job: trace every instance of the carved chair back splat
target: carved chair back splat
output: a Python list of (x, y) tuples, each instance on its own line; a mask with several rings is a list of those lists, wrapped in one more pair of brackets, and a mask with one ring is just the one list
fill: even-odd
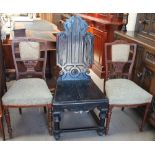
[[(112, 78), (122, 78), (131, 79), (131, 76), (134, 63), (136, 54), (136, 47), (137, 45), (133, 43), (128, 43), (122, 40), (117, 40), (111, 43), (106, 43), (105, 46), (105, 59), (106, 69), (105, 67), (106, 73), (106, 79), (105, 81)], [(119, 51), (120, 49), (120, 53)]]
[(34, 38), (20, 37), (16, 37), (12, 42), (12, 53), (14, 61), (14, 63), (16, 71), (16, 79), (19, 79), (25, 77), (29, 77), (38, 76), (44, 79), (45, 79), (45, 72), (47, 56), (47, 42), (43, 40)]
[(59, 80), (85, 80), (90, 79), (90, 78), (87, 73), (89, 72), (88, 69), (93, 62), (93, 37), (90, 33), (86, 32), (88, 26), (87, 23), (78, 16), (74, 16), (72, 17), (66, 21), (64, 25), (65, 31), (58, 34), (57, 37), (57, 63), (61, 68)]

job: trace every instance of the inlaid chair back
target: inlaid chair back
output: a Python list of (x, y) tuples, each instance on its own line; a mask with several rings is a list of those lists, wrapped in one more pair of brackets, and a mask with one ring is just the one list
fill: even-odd
[(47, 56), (47, 45), (46, 41), (40, 39), (23, 37), (17, 37), (19, 38), (14, 38), (14, 40), (12, 42), (12, 53), (14, 61), (14, 63), (16, 71), (16, 77), (17, 79), (25, 77), (28, 77), (37, 76), (45, 79), (45, 72)]
[(65, 31), (63, 32), (58, 33), (57, 38), (57, 65), (61, 67), (60, 76), (58, 80), (86, 80), (91, 78), (88, 75), (88, 69), (93, 62), (93, 36), (89, 33), (87, 31), (88, 26), (87, 23), (78, 16), (73, 16), (69, 19), (65, 21), (64, 26)]
[(105, 55), (106, 73), (106, 80), (112, 78), (122, 78), (131, 79), (131, 75), (133, 67), (136, 54), (136, 44), (132, 43), (128, 43), (124, 41), (120, 40), (117, 40), (117, 41), (110, 43), (106, 43), (105, 46)]

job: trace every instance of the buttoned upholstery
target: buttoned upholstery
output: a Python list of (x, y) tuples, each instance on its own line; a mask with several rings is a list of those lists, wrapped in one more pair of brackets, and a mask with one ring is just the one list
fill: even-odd
[(106, 94), (109, 99), (109, 104), (121, 104), (128, 105), (135, 104), (150, 103), (152, 99), (152, 95), (150, 94), (146, 91), (137, 85), (137, 84), (130, 80), (126, 79), (111, 79), (107, 81), (106, 80), (105, 87)]
[(48, 104), (52, 102), (52, 96), (48, 88), (46, 83), (43, 79), (35, 78), (30, 78), (28, 79), (21, 79), (14, 82), (12, 86), (2, 98), (3, 104), (4, 105), (16, 105), (17, 107), (18, 103), (20, 105), (39, 105)]

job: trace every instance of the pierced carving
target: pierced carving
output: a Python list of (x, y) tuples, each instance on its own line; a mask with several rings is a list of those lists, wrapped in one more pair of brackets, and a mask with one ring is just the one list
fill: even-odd
[(64, 32), (60, 32), (57, 36), (57, 65), (61, 66), (62, 71), (61, 69), (59, 80), (82, 80), (91, 79), (88, 75), (88, 71), (87, 71), (89, 67), (93, 62), (93, 37), (90, 33), (86, 32), (86, 31), (88, 27), (87, 23), (78, 16), (72, 16), (71, 18), (67, 20), (64, 24), (65, 31)]
[(35, 61), (23, 61), (24, 64), (27, 70), (27, 72), (35, 72), (35, 68), (38, 62), (37, 60)]
[(124, 71), (124, 66), (125, 68), (126, 63), (122, 62), (112, 62), (109, 67), (109, 71), (108, 76), (110, 78), (115, 78), (113, 77), (118, 78), (123, 78), (125, 75), (126, 74), (122, 71)]

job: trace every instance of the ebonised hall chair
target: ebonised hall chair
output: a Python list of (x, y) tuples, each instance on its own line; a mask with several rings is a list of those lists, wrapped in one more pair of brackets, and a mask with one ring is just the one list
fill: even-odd
[(53, 132), (52, 131), (52, 118), (51, 114), (52, 108), (52, 98), (53, 98), (47, 85), (45, 79), (45, 71), (47, 56), (47, 42), (43, 40), (34, 38), (19, 37), (14, 39), (12, 42), (12, 53), (15, 67), (16, 71), (16, 80), (13, 84), (11, 88), (6, 92), (2, 98), (2, 103), (5, 113), (6, 120), (8, 128), (9, 137), (11, 138), (12, 136), (12, 130), (10, 120), (9, 108), (23, 108), (42, 107), (46, 107), (48, 110), (48, 125), (49, 133)]
[[(94, 39), (93, 35), (87, 32), (88, 25), (81, 17), (77, 16), (71, 16), (64, 24), (64, 31), (57, 34), (57, 64), (61, 69), (60, 74), (57, 81), (57, 84), (53, 100), (53, 134), (56, 140), (60, 140), (60, 134), (63, 132), (69, 132), (91, 130), (96, 130), (99, 136), (104, 135), (105, 127), (105, 121), (108, 105), (108, 100), (104, 94), (101, 91), (95, 84), (89, 75), (89, 67), (92, 65), (94, 57), (93, 51)], [(76, 122), (80, 126), (75, 127), (77, 126), (65, 128), (61, 125), (61, 121), (63, 121), (62, 116), (63, 111), (65, 115), (68, 111), (75, 112), (79, 112), (79, 116), (83, 112), (89, 112), (92, 116), (96, 122), (95, 125), (91, 126), (86, 123), (85, 126), (81, 126)], [(99, 111), (99, 116), (94, 112), (96, 107)], [(74, 122), (76, 120), (67, 120)]]
[(109, 100), (109, 105), (107, 118), (106, 123), (106, 134), (108, 134), (109, 126), (112, 113), (112, 109), (115, 107), (119, 107), (123, 109), (122, 110), (126, 107), (126, 108), (130, 108), (145, 107), (145, 110), (141, 125), (140, 126), (140, 131), (142, 131), (146, 120), (148, 111), (151, 104), (152, 96), (151, 94), (150, 94), (135, 83), (131, 80), (131, 76), (134, 63), (136, 54), (136, 44), (132, 43), (128, 43), (124, 41), (120, 40), (116, 40), (115, 42), (105, 44), (105, 55), (106, 71), (105, 88), (105, 92)]

